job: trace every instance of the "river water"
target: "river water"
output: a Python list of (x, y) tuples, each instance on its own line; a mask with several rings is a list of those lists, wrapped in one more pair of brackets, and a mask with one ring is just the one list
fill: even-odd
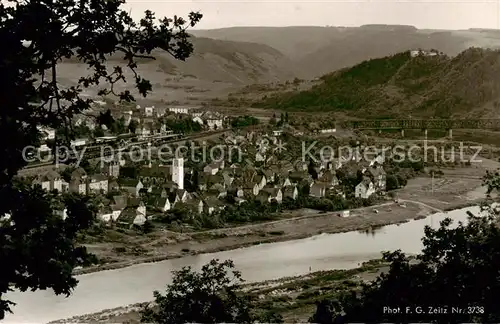
[(39, 323), (91, 313), (153, 299), (152, 291), (163, 290), (166, 284), (171, 283), (171, 271), (186, 266), (191, 266), (197, 270), (213, 258), (233, 260), (238, 270), (242, 272), (243, 278), (249, 282), (262, 281), (309, 273), (309, 266), (314, 271), (334, 269), (348, 269), (357, 267), (361, 262), (381, 257), (380, 251), (400, 249), (409, 254), (419, 253), (423, 247), (421, 241), (425, 224), (438, 228), (440, 220), (449, 217), (461, 221), (467, 220), (466, 211), (479, 212), (479, 207), (471, 207), (444, 213), (437, 213), (426, 218), (403, 224), (387, 226), (369, 234), (354, 232), (335, 234), (324, 234), (305, 239), (284, 242), (265, 244), (235, 250), (192, 256), (155, 263), (142, 264), (120, 269), (99, 272), (78, 276), (79, 283), (71, 297), (57, 296), (51, 290), (21, 293), (17, 292), (8, 293), (8, 298), (18, 304), (13, 309), (14, 313), (6, 316), (5, 323)]

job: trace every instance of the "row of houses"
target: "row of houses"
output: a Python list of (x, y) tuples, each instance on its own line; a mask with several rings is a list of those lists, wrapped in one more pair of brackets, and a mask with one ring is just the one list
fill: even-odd
[(39, 185), (43, 189), (49, 191), (56, 190), (62, 193), (67, 192), (72, 192), (81, 194), (100, 193), (107, 194), (111, 188), (109, 187), (116, 188), (115, 182), (110, 182), (107, 176), (103, 174), (87, 175), (85, 171), (80, 167), (72, 172), (70, 181), (66, 182), (57, 170), (51, 170), (35, 177), (32, 181), (32, 186)]
[[(247, 152), (256, 152), (250, 158), (239, 163), (232, 163), (226, 160), (214, 161), (205, 165), (200, 169), (184, 168), (183, 158), (174, 159), (171, 165), (163, 165), (152, 163), (142, 166), (135, 179), (118, 178), (120, 164), (116, 162), (110, 163), (100, 174), (86, 175), (82, 169), (77, 169), (72, 172), (70, 181), (66, 183), (57, 172), (51, 171), (36, 178), (33, 183), (41, 185), (43, 189), (77, 192), (82, 194), (120, 192), (120, 204), (114, 199), (102, 204), (98, 217), (104, 221), (114, 221), (128, 219), (129, 224), (139, 224), (147, 219), (146, 207), (150, 214), (163, 213), (176, 207), (188, 209), (196, 213), (212, 213), (218, 210), (224, 209), (230, 196), (237, 205), (249, 200), (282, 203), (284, 199), (297, 199), (299, 188), (309, 187), (309, 196), (320, 198), (334, 195), (347, 196), (337, 176), (337, 171), (342, 168), (355, 172), (360, 171), (363, 176), (361, 181), (355, 187), (354, 197), (368, 198), (375, 193), (385, 191), (385, 172), (383, 168), (383, 158), (368, 162), (356, 155), (351, 159), (341, 157), (333, 161), (324, 161), (314, 166), (314, 179), (309, 164), (300, 160), (294, 162), (284, 159), (272, 158), (276, 155), (265, 145), (257, 146), (263, 135), (250, 132), (244, 135), (233, 134), (222, 139), (226, 144), (245, 144)], [(272, 144), (280, 135), (272, 134), (266, 136)], [(258, 153), (262, 155), (266, 163), (258, 164)], [(185, 188), (185, 184), (189, 184), (190, 192)]]
[(198, 107), (161, 107), (149, 106), (142, 108), (139, 104), (134, 112), (134, 110), (125, 111), (122, 115), (124, 117), (125, 125), (128, 126), (132, 120), (135, 120), (139, 126), (136, 131), (137, 134), (141, 136), (148, 136), (157, 133), (161, 133), (166, 132), (165, 125), (158, 125), (158, 120), (165, 117), (182, 118), (189, 118), (203, 126), (206, 126), (209, 130), (222, 129), (224, 125), (224, 116), (216, 112), (203, 110)]

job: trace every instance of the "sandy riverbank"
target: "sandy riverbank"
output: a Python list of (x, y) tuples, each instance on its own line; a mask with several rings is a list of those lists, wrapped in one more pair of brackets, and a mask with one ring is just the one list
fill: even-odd
[[(260, 244), (278, 242), (301, 239), (324, 233), (339, 233), (353, 231), (372, 231), (377, 228), (388, 225), (402, 223), (418, 218), (423, 218), (437, 211), (436, 207), (417, 202), (406, 202), (404, 207), (391, 202), (380, 206), (364, 208), (352, 211), (349, 218), (338, 217), (338, 213), (329, 213), (317, 214), (265, 223), (186, 234), (170, 232), (163, 233), (163, 237), (142, 244), (140, 248), (143, 254), (139, 256), (132, 254), (118, 254), (112, 244), (103, 244), (90, 246), (89, 251), (102, 258), (116, 258), (120, 261), (89, 268), (77, 270), (78, 274), (121, 268), (137, 264), (155, 262), (192, 255), (230, 250)], [(456, 201), (445, 206), (447, 211), (479, 203), (480, 198), (468, 201)]]

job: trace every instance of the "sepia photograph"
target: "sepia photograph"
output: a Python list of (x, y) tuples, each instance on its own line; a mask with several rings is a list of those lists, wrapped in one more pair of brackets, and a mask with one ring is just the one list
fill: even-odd
[(0, 82), (0, 323), (55, 324), (313, 323), (322, 324), (365, 323), (500, 323), (500, 0), (1, 0), (0, 7)]

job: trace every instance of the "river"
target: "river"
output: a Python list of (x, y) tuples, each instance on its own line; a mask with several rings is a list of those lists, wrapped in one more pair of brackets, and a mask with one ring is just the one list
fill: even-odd
[(398, 225), (387, 226), (369, 234), (354, 232), (335, 234), (324, 234), (305, 239), (284, 242), (265, 244), (234, 250), (186, 257), (154, 263), (142, 264), (120, 269), (97, 272), (78, 276), (79, 284), (70, 297), (57, 296), (50, 290), (23, 293), (15, 292), (8, 294), (8, 298), (18, 304), (13, 309), (14, 313), (6, 316), (5, 323), (39, 323), (91, 313), (153, 299), (152, 291), (161, 290), (171, 281), (171, 271), (188, 265), (198, 270), (211, 259), (216, 258), (223, 260), (232, 259), (246, 281), (255, 282), (309, 273), (309, 266), (314, 271), (333, 269), (348, 269), (357, 267), (360, 263), (381, 257), (380, 251), (400, 249), (409, 254), (419, 253), (423, 247), (421, 241), (425, 224), (434, 227), (439, 226), (439, 222), (447, 216), (460, 221), (466, 221), (466, 211), (479, 212), (479, 207), (470, 207), (445, 213), (437, 213), (426, 218)]

